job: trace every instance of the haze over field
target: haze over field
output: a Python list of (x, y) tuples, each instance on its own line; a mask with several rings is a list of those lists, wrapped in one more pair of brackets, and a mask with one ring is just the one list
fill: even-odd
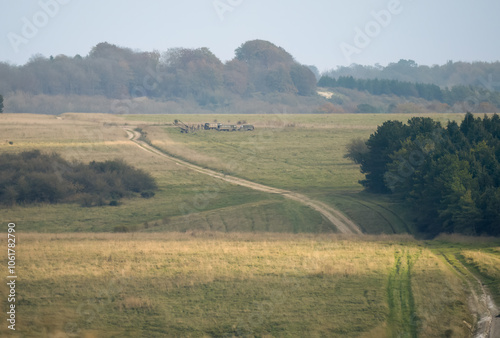
[(1, 0), (3, 10), (0, 14), (0, 60), (23, 65), (32, 55), (40, 53), (46, 56), (62, 54), (73, 56), (77, 54), (85, 56), (94, 45), (104, 41), (126, 47), (137, 48), (144, 51), (165, 50), (174, 47), (198, 48), (207, 47), (223, 61), (231, 60), (235, 49), (244, 41), (256, 39), (268, 40), (286, 49), (302, 64), (315, 65), (322, 71), (354, 63), (370, 65), (380, 64), (384, 65), (402, 59), (412, 59), (423, 65), (443, 64), (448, 61), (497, 61), (500, 50), (496, 35), (500, 28), (497, 16), (500, 11), (500, 3), (494, 0), (476, 1), (457, 1), (366, 0), (349, 2), (340, 0), (292, 1), (197, 0), (191, 1), (105, 1), (47, 0), (15, 2)]
[(500, 337), (500, 88), (499, 1), (364, 0), (266, 1), (262, 0), (118, 1), (37, 0), (16, 2), (0, 0), (0, 141), (0, 249), (4, 263), (0, 291), (0, 337), (450, 337)]

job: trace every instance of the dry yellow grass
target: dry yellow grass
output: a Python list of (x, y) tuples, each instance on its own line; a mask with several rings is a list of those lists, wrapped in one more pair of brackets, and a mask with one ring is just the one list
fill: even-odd
[[(19, 325), (27, 336), (56, 337), (74, 334), (91, 337), (268, 335), (277, 336), (373, 336), (396, 332), (387, 320), (389, 311), (387, 286), (396, 262), (396, 255), (402, 252), (416, 259), (411, 269), (411, 290), (414, 300), (419, 333), (423, 336), (441, 336), (451, 332), (458, 336), (466, 336), (463, 321), (470, 322), (461, 280), (427, 249), (407, 236), (365, 236), (220, 233), (192, 231), (184, 233), (82, 234), (48, 234), (20, 233), (18, 237), (19, 305)], [(66, 158), (84, 161), (101, 160), (118, 157), (149, 171), (158, 179), (162, 187), (160, 204), (144, 200), (126, 202), (123, 208), (83, 210), (78, 206), (52, 206), (16, 207), (5, 212), (5, 217), (22, 219), (19, 225), (28, 227), (37, 217), (53, 221), (75, 219), (82, 223), (94, 223), (114, 212), (116, 225), (129, 220), (141, 224), (148, 213), (149, 220), (161, 220), (169, 206), (180, 201), (177, 195), (193, 196), (207, 182), (204, 176), (184, 170), (172, 162), (157, 158), (126, 141), (126, 133), (118, 126), (125, 118), (99, 114), (64, 114), (63, 119), (38, 115), (0, 115), (0, 132), (5, 138), (0, 145), (0, 152), (18, 152), (34, 147), (46, 151), (59, 151)], [(283, 119), (256, 115), (257, 124), (267, 129), (282, 128), (292, 122), (299, 128), (355, 129), (367, 135), (383, 118), (379, 116), (289, 116)], [(484, 263), (493, 275), (499, 262), (470, 250), (470, 258)], [(181, 154), (204, 157), (202, 162), (219, 159), (176, 144), (174, 148)], [(160, 128), (151, 128), (153, 139), (173, 145)], [(5, 309), (6, 285), (0, 285), (0, 298)], [(206, 117), (186, 116), (194, 121), (203, 121)], [(203, 216), (209, 221), (214, 213), (207, 210)], [(236, 195), (227, 194), (229, 200), (246, 192), (238, 191)], [(274, 204), (256, 199), (255, 204)], [(228, 217), (232, 223), (238, 223), (237, 217)], [(0, 327), (0, 335), (5, 334), (5, 327)], [(460, 238), (466, 244), (471, 240)], [(0, 244), (6, 246), (4, 237)]]
[[(236, 233), (228, 236), (223, 233), (193, 232), (189, 233), (133, 234), (24, 234), (21, 239), (30, 247), (22, 253), (26, 261), (26, 271), (23, 278), (36, 278), (50, 272), (50, 278), (78, 277), (91, 276), (100, 278), (112, 271), (118, 271), (122, 274), (154, 274), (166, 266), (164, 261), (166, 256), (179, 256), (176, 260), (169, 262), (167, 274), (184, 276), (187, 284), (196, 281), (201, 283), (211, 280), (213, 272), (220, 278), (233, 278), (242, 274), (257, 274), (262, 271), (271, 271), (276, 274), (290, 273), (303, 274), (346, 275), (360, 275), (385, 272), (393, 263), (392, 246), (382, 246), (376, 242), (363, 242), (363, 246), (356, 240), (346, 240), (337, 235), (307, 236), (252, 234)], [(238, 265), (227, 269), (231, 262), (225, 259), (229, 257), (238, 261)], [(55, 261), (57, 261), (57, 269), (52, 269)], [(61, 261), (58, 257), (67, 257)]]
[[(318, 336), (350, 336), (386, 334), (388, 329), (387, 285), (389, 276), (395, 265), (396, 254), (403, 252), (417, 259), (411, 274), (414, 297), (422, 334), (439, 335), (450, 329), (461, 337), (459, 321), (468, 319), (459, 278), (451, 273), (429, 250), (423, 249), (410, 236), (365, 236), (249, 233), (189, 232), (185, 233), (86, 234), (45, 234), (23, 233), (18, 235), (18, 286), (20, 310), (19, 325), (28, 336), (76, 333), (98, 337), (114, 336), (220, 336), (224, 334)], [(5, 289), (2, 285), (0, 289), (3, 303)]]
[(466, 263), (470, 264), (472, 268), (478, 276), (487, 287), (495, 300), (497, 306), (500, 306), (500, 256), (498, 253), (498, 248), (494, 248), (489, 252), (485, 252), (478, 250), (465, 250), (460, 253), (464, 258)]
[(476, 263), (481, 265), (481, 268), (484, 269), (484, 272), (492, 276), (496, 276), (500, 277), (500, 257), (495, 255), (475, 250), (465, 250), (461, 252), (463, 256), (467, 259), (471, 260)]
[(467, 337), (471, 334), (470, 330), (465, 321), (470, 325), (474, 325), (474, 320), (468, 310), (466, 301), (467, 297), (467, 293), (463, 282), (445, 263), (429, 250), (423, 250), (421, 255), (413, 267), (412, 280), (412, 288), (415, 299), (417, 324), (420, 326), (419, 336), (424, 337), (436, 337), (448, 335), (454, 337)]
[(193, 200), (208, 189), (212, 195), (203, 206), (194, 211), (204, 211), (232, 205), (244, 205), (247, 201), (254, 202), (267, 197), (263, 194), (257, 197), (255, 193), (247, 193), (248, 189), (233, 187), (229, 185), (219, 186), (216, 181), (177, 165), (174, 161), (167, 160), (146, 152), (127, 139), (127, 134), (121, 126), (125, 123), (122, 117), (103, 114), (65, 114), (60, 117), (41, 115), (15, 114), (1, 114), (0, 119), (0, 134), (6, 139), (0, 142), (0, 153), (11, 153), (38, 149), (46, 153), (57, 152), (67, 159), (87, 163), (91, 161), (103, 161), (117, 158), (148, 172), (156, 178), (160, 188), (155, 197), (147, 200), (139, 198), (123, 201), (123, 205), (115, 208), (95, 208), (91, 210), (85, 209), (77, 204), (15, 206), (2, 211), (4, 218), (18, 222), (33, 231), (112, 231), (114, 226), (121, 225), (132, 227), (142, 226), (145, 221), (161, 220), (165, 217), (183, 216), (183, 205), (193, 206)]

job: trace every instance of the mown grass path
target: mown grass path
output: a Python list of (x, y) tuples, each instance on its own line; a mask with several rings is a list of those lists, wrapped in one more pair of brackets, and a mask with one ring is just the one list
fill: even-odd
[(412, 291), (411, 282), (411, 270), (414, 264), (418, 260), (418, 255), (412, 255), (408, 252), (404, 251), (395, 251), (395, 264), (390, 273), (387, 288), (389, 311), (388, 323), (391, 337), (407, 337), (416, 338), (418, 330), (418, 319), (416, 315), (415, 303)]
[(335, 226), (340, 233), (353, 234), (362, 234), (361, 229), (351, 220), (335, 208), (318, 201), (313, 200), (306, 196), (295, 192), (276, 188), (253, 182), (214, 171), (210, 169), (204, 168), (192, 163), (175, 157), (154, 147), (140, 139), (141, 134), (137, 131), (125, 128), (129, 139), (136, 144), (142, 149), (173, 161), (177, 164), (206, 175), (226, 181), (226, 182), (242, 186), (252, 189), (269, 193), (278, 194), (284, 197), (301, 203), (319, 212)]

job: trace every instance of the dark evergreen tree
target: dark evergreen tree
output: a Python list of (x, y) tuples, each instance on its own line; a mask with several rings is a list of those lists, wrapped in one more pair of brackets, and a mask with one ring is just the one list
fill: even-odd
[[(458, 103), (474, 108), (476, 112), (481, 112), (482, 108), (486, 112), (491, 111), (491, 107), (500, 107), (500, 92), (494, 92), (476, 87), (459, 85), (451, 88), (451, 91), (447, 88), (443, 90), (437, 85), (385, 79), (358, 79), (351, 76), (341, 76), (337, 79), (325, 75), (318, 81), (318, 86), (335, 88), (340, 87), (362, 91), (375, 95), (394, 95), (402, 97), (415, 97), (424, 99), (430, 101), (438, 101), (452, 105)], [(483, 108), (480, 104), (485, 104), (490, 103)]]
[(468, 113), (460, 125), (455, 122), (449, 122), (446, 128), (429, 118), (411, 118), (406, 126), (394, 121), (387, 121), (369, 138), (364, 151), (354, 151), (363, 147), (353, 142), (345, 156), (361, 164), (361, 171), (366, 174), (366, 178), (362, 183), (370, 191), (381, 193), (390, 192), (396, 198), (412, 208), (420, 231), (435, 235), (442, 232), (456, 232), (471, 235), (500, 235), (500, 143), (498, 137), (500, 119), (497, 114), (491, 117), (477, 118)]
[(405, 139), (408, 135), (408, 128), (399, 121), (386, 121), (383, 125), (378, 127), (376, 132), (370, 136), (366, 144), (369, 150), (366, 154), (361, 162), (361, 172), (366, 175), (366, 179), (361, 182), (368, 190), (380, 193), (387, 193), (390, 191), (384, 181), (384, 176), (387, 170), (387, 165), (391, 160), (390, 155), (401, 148), (401, 141)]

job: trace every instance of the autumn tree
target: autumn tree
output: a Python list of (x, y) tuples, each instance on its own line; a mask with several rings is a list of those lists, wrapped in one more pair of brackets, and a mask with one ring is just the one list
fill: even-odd
[(224, 71), (224, 86), (231, 92), (237, 94), (242, 95), (246, 93), (249, 86), (248, 79), (248, 65), (244, 62), (237, 59), (233, 59), (225, 64)]
[(267, 41), (261, 40), (253, 40), (245, 43), (236, 49), (235, 53), (238, 60), (243, 61), (253, 66), (258, 65), (266, 68), (270, 68), (277, 64), (281, 64), (290, 65), (294, 63), (292, 55), (282, 48), (275, 45)]
[(163, 85), (163, 89), (166, 96), (171, 96), (185, 98), (192, 98), (202, 105), (210, 103), (214, 103), (216, 93), (223, 89), (224, 78), (223, 74), (224, 66), (220, 60), (207, 48), (192, 49), (178, 48), (173, 48), (162, 55), (162, 70), (166, 73), (166, 78)]
[(313, 72), (309, 67), (296, 63), (291, 66), (290, 73), (293, 83), (297, 89), (298, 94), (304, 96), (308, 96), (316, 94), (316, 77)]
[[(175, 105), (187, 104), (193, 107), (216, 109), (234, 99), (250, 97), (257, 92), (264, 101), (273, 98), (273, 94), (300, 95), (315, 95), (316, 84), (314, 75), (310, 69), (297, 63), (289, 53), (267, 41), (256, 40), (245, 43), (237, 49), (235, 58), (224, 64), (207, 48), (190, 49), (186, 48), (175, 48), (163, 53), (157, 51), (143, 52), (122, 47), (106, 42), (99, 43), (91, 49), (87, 56), (77, 56), (55, 55), (48, 58), (41, 55), (34, 55), (25, 65), (16, 66), (0, 62), (0, 92), (4, 94), (15, 93), (17, 111), (23, 111), (24, 97), (35, 97), (44, 100), (66, 101), (69, 107), (74, 101), (85, 100), (89, 101), (89, 109), (102, 109), (100, 105), (91, 106), (94, 101), (118, 100), (129, 101), (142, 97), (154, 98), (150, 101), (168, 101)], [(81, 96), (81, 98), (68, 100), (68, 96)]]
[(298, 64), (291, 55), (286, 50), (267, 41), (259, 40), (253, 40), (245, 43), (235, 50), (236, 59), (247, 64), (249, 81), (256, 92), (271, 93), (276, 92), (297, 94), (307, 96), (314, 95), (316, 91), (316, 77), (309, 67)]

